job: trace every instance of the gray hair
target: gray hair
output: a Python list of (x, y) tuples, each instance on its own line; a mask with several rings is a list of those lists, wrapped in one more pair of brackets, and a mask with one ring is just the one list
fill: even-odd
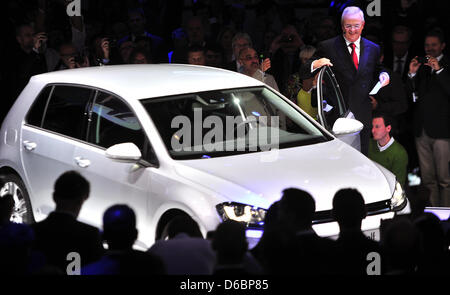
[(313, 56), (316, 50), (316, 48), (314, 46), (310, 45), (305, 45), (300, 51), (299, 56), (300, 60), (302, 58), (309, 59)]
[(341, 19), (341, 25), (346, 17), (349, 15), (354, 15), (359, 14), (360, 17), (363, 22), (365, 21), (364, 18), (364, 14), (362, 10), (358, 7), (354, 6), (350, 6), (346, 8), (345, 8), (342, 14)]
[(248, 41), (249, 45), (249, 47), (253, 47), (251, 38), (247, 33), (241, 32), (239, 32), (235, 34), (232, 40), (232, 46), (233, 50), (235, 46), (237, 40), (242, 39), (246, 39)]

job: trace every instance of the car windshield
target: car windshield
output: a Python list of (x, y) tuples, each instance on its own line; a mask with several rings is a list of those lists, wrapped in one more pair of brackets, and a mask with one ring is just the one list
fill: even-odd
[(154, 123), (172, 158), (177, 159), (193, 159), (217, 157), (252, 152), (268, 151), (272, 149), (279, 149), (328, 141), (333, 139), (314, 125), (311, 119), (304, 116), (274, 92), (264, 87), (220, 90), (144, 100), (142, 102)]

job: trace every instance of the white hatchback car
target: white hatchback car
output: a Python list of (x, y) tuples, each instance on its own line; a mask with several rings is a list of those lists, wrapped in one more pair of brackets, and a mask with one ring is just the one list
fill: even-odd
[[(55, 72), (34, 76), (18, 98), (1, 127), (0, 172), (5, 183), (0, 194), (14, 193), (16, 207), (13, 220), (20, 222), (40, 221), (53, 210), (52, 189), (56, 178), (67, 170), (77, 170), (91, 182), (91, 193), (79, 216), (80, 220), (101, 228), (103, 212), (113, 204), (126, 203), (137, 212), (139, 235), (136, 247), (147, 248), (164, 235), (164, 228), (171, 219), (180, 214), (191, 215), (204, 233), (213, 230), (223, 220), (232, 219), (247, 223), (249, 240), (260, 237), (266, 209), (274, 202), (280, 199), (281, 191), (289, 187), (297, 187), (309, 191), (315, 199), (317, 209), (314, 228), (320, 236), (336, 236), (340, 230), (331, 217), (332, 199), (338, 188), (354, 187), (362, 192), (369, 215), (363, 222), (363, 230), (376, 239), (381, 218), (390, 218), (408, 204), (403, 191), (393, 174), (370, 160), (342, 140), (353, 143), (357, 137), (362, 124), (348, 117), (352, 115), (346, 108), (331, 70), (327, 68), (322, 69), (318, 85), (319, 121), (324, 127), (280, 94), (259, 81), (241, 74), (214, 68), (183, 65), (129, 65), (99, 67)], [(327, 96), (327, 103), (323, 102), (325, 92)]]

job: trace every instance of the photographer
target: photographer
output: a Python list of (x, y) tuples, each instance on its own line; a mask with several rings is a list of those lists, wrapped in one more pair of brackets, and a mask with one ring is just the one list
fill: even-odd
[(44, 54), (46, 47), (47, 37), (46, 33), (42, 32), (36, 33), (31, 25), (26, 24), (16, 27), (16, 39), (20, 49), (16, 53), (13, 57), (10, 62), (9, 70), (11, 82), (10, 84), (11, 90), (11, 101), (7, 101), (9, 105), (4, 108), (7, 112), (9, 108), (28, 82), (31, 76), (47, 72), (47, 67)]
[(282, 94), (287, 95), (287, 85), (290, 75), (298, 71), (300, 65), (300, 61), (298, 58), (300, 49), (304, 44), (296, 29), (293, 25), (286, 25), (283, 29), (280, 35), (273, 40), (270, 51), (272, 55), (272, 68), (271, 72), (275, 78)]
[(59, 50), (60, 60), (55, 70), (73, 69), (76, 68), (89, 67), (89, 61), (88, 56), (83, 55), (79, 53), (73, 43), (65, 43), (60, 46)]
[(426, 57), (415, 57), (409, 65), (408, 82), (409, 89), (419, 94), (415, 104), (414, 121), (414, 133), (423, 185), (430, 190), (430, 199), (432, 207), (439, 206), (450, 207), (450, 175), (449, 171), (450, 149), (450, 84), (449, 59), (442, 53), (445, 47), (444, 34), (440, 29), (435, 29), (427, 33), (424, 44)]
[(117, 63), (114, 61), (112, 49), (117, 45), (115, 40), (102, 36), (101, 36), (94, 39), (93, 50), (93, 56), (90, 62), (93, 66), (108, 65), (112, 65)]

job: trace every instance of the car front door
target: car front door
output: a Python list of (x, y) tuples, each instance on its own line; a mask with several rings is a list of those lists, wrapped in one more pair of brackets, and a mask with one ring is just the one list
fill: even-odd
[[(333, 132), (336, 121), (340, 118), (344, 118), (355, 119), (354, 115), (348, 108), (343, 97), (333, 71), (328, 67), (323, 67), (320, 71), (317, 79), (317, 93), (318, 119), (321, 125), (331, 132)], [(340, 135), (336, 135), (336, 137), (360, 151), (360, 136), (358, 131), (353, 133)]]
[(41, 220), (53, 210), (54, 206), (52, 195), (55, 180), (63, 173), (74, 168), (73, 156), (75, 143), (79, 142), (84, 135), (87, 118), (86, 106), (93, 94), (92, 89), (63, 85), (47, 86), (36, 100), (26, 118), (22, 128), (22, 145), (21, 152), (25, 175), (29, 188), (35, 210), (35, 221)]
[(140, 150), (144, 158), (149, 148), (149, 143), (140, 123), (129, 105), (115, 95), (97, 90), (96, 96), (91, 105), (89, 113), (89, 121), (86, 141), (77, 143), (75, 148), (74, 155), (79, 171), (91, 182), (91, 191), (90, 196), (80, 213), (79, 219), (101, 228), (103, 214), (108, 207), (118, 204), (127, 204), (136, 212), (140, 237), (137, 242), (139, 246), (140, 240), (146, 240), (145, 235), (148, 201), (150, 181), (150, 163), (141, 165), (134, 162), (123, 162), (111, 159), (106, 156), (106, 150), (113, 145), (130, 142), (135, 144)]

